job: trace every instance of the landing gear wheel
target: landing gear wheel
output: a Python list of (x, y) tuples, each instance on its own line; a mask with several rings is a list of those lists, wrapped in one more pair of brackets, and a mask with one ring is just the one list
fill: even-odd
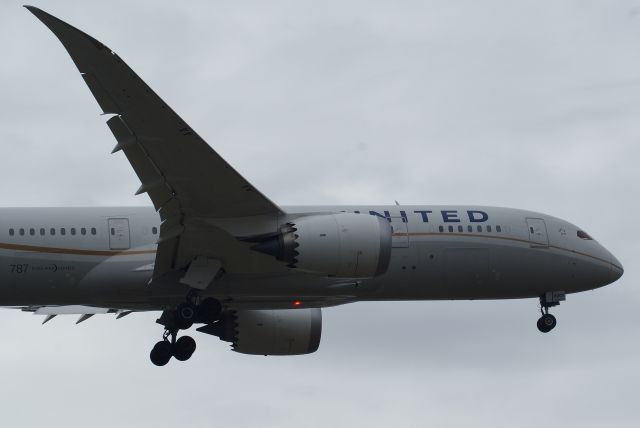
[(552, 315), (547, 313), (542, 315), (537, 322), (537, 327), (540, 332), (547, 333), (551, 331), (556, 326), (557, 322), (556, 318)]
[(163, 366), (167, 364), (171, 358), (173, 354), (172, 349), (172, 345), (168, 341), (164, 340), (156, 343), (150, 353), (150, 358), (153, 364), (157, 366)]
[(194, 339), (189, 336), (182, 336), (177, 340), (173, 346), (173, 355), (177, 360), (181, 361), (185, 361), (189, 359), (195, 351), (196, 347), (196, 343)]
[(207, 298), (202, 301), (198, 307), (198, 321), (205, 324), (209, 324), (213, 323), (219, 319), (222, 310), (222, 306), (219, 301), (213, 298)]
[(191, 327), (195, 320), (197, 312), (197, 306), (190, 302), (186, 302), (181, 304), (177, 307), (175, 316), (176, 320), (176, 326), (180, 329), (185, 330)]

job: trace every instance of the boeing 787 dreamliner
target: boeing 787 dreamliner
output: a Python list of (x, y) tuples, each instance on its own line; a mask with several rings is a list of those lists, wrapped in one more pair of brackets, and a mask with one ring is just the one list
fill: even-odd
[(0, 208), (0, 304), (46, 315), (45, 322), (60, 314), (79, 314), (79, 323), (93, 315), (111, 313), (119, 317), (138, 311), (157, 311), (165, 334), (149, 353), (153, 364), (166, 365), (171, 359), (188, 360), (197, 347), (193, 338), (179, 333), (198, 323), (199, 331), (232, 343), (235, 352), (260, 355), (294, 355), (314, 352), (320, 344), (321, 308), (360, 301), (539, 298), (541, 314), (536, 327), (545, 334), (554, 328), (557, 321), (548, 309), (564, 300), (566, 295), (605, 286), (623, 275), (622, 263), (584, 230), (564, 220), (537, 212), (484, 206), (278, 206), (249, 183), (223, 159), (110, 49), (95, 39), (38, 8), (26, 6), (61, 41), (105, 115), (116, 142), (113, 152), (123, 152), (141, 181), (137, 194), (147, 193), (153, 207), (33, 208)]

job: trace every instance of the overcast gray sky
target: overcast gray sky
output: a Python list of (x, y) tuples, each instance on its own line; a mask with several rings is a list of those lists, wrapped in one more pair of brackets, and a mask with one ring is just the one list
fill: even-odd
[[(148, 352), (162, 332), (151, 314), (133, 315), (117, 321), (99, 315), (76, 327), (74, 318), (59, 317), (42, 327), (39, 317), (15, 311), (0, 311), (3, 339), (0, 349), (0, 420), (3, 426), (130, 427), (220, 426), (303, 427), (337, 426), (388, 427), (638, 427), (640, 420), (637, 392), (640, 381), (640, 294), (638, 290), (640, 114), (640, 1), (335, 1), (47, 1), (34, 4), (84, 30), (111, 47), (210, 144), (258, 188), (279, 204), (403, 203), (464, 203), (517, 207), (545, 212), (581, 225), (621, 259), (627, 272), (619, 282), (603, 289), (572, 296), (555, 311), (560, 325), (546, 336), (536, 330), (536, 301), (363, 303), (325, 310), (322, 344), (316, 355), (283, 358), (246, 356), (229, 352), (227, 344), (196, 332), (198, 350), (187, 364), (172, 362), (162, 370), (149, 364)], [(148, 205), (146, 196), (132, 196), (140, 183), (122, 154), (108, 155), (114, 142), (97, 105), (59, 41), (17, 1), (0, 2), (0, 37), (3, 49), (0, 65), (0, 206)]]

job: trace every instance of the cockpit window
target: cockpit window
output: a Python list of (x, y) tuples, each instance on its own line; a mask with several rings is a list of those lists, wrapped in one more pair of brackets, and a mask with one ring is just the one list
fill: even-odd
[(577, 236), (582, 239), (585, 240), (593, 240), (593, 238), (585, 232), (581, 230), (578, 230), (577, 232)]

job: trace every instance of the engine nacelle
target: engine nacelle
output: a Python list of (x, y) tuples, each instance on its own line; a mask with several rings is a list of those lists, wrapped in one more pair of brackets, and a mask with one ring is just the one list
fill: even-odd
[(385, 273), (389, 265), (392, 245), (392, 228), (387, 220), (378, 216), (347, 213), (315, 215), (301, 217), (283, 226), (278, 236), (272, 237), (256, 244), (253, 249), (269, 254), (286, 263), (289, 267), (314, 274), (350, 278), (374, 277)]
[(199, 328), (198, 331), (218, 336), (221, 340), (232, 342), (232, 347), (235, 352), (257, 355), (297, 355), (313, 353), (318, 349), (321, 337), (322, 323), (321, 308), (307, 308), (305, 309), (262, 310), (239, 310), (225, 311), (219, 322)]

